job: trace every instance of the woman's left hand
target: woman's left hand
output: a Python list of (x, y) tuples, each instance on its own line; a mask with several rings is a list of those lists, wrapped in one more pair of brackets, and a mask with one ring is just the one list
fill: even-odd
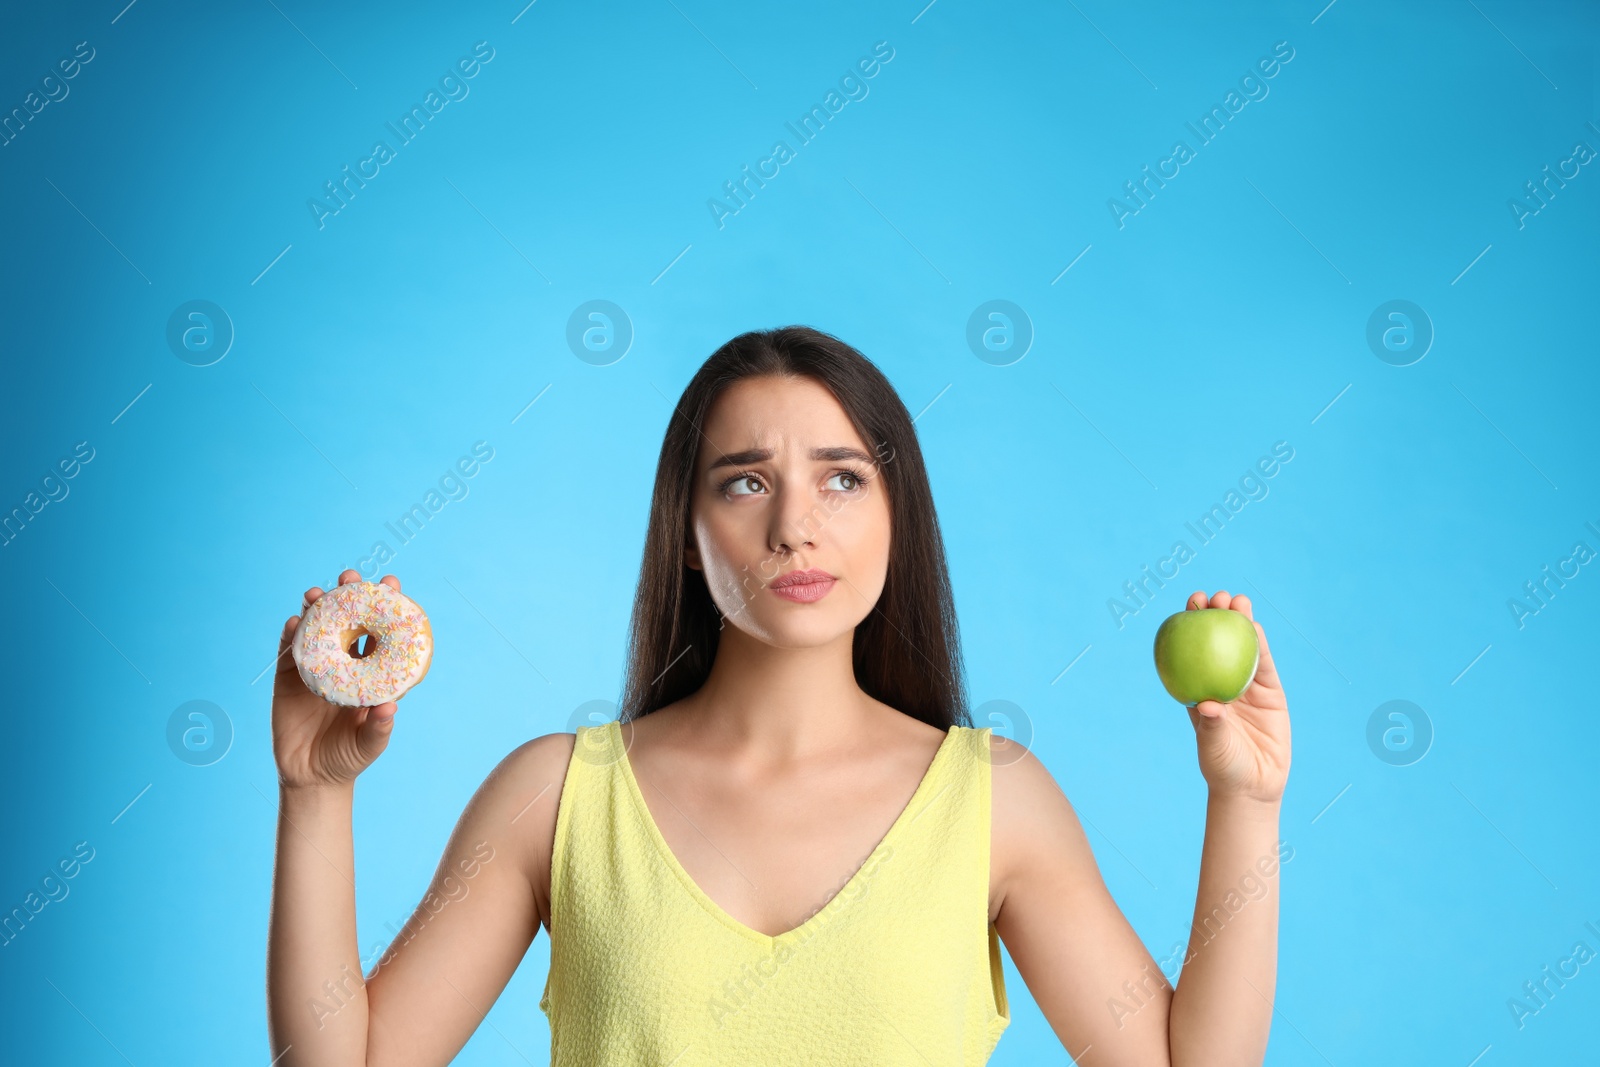
[(1253, 620), (1249, 598), (1219, 590), (1208, 602), (1202, 590), (1190, 596), (1185, 609), (1195, 610), (1207, 607), (1236, 610), (1252, 621), (1259, 645), (1259, 660), (1255, 676), (1242, 695), (1229, 703), (1202, 701), (1187, 710), (1196, 731), (1200, 768), (1213, 796), (1240, 796), (1274, 804), (1282, 798), (1290, 762), (1290, 730), (1286, 700), (1262, 626)]

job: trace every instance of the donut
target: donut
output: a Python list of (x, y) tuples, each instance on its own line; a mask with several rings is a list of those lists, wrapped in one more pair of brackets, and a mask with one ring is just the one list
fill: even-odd
[[(302, 680), (313, 693), (333, 704), (352, 707), (373, 706), (396, 700), (422, 679), (429, 669), (433, 645), (428, 617), (416, 603), (384, 583), (358, 581), (340, 585), (322, 594), (305, 612), (292, 641), (293, 656)], [(363, 634), (370, 637), (368, 654), (358, 657), (349, 651)]]

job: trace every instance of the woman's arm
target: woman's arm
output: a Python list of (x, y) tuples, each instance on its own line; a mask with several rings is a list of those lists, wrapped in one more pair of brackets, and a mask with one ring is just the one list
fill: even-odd
[[(464, 809), (422, 902), (364, 979), (356, 934), (351, 812), (355, 777), (383, 751), (393, 727), (394, 704), (356, 710), (327, 704), (306, 691), (287, 650), (298, 620), (292, 618), (284, 629), (273, 707), (274, 744), (280, 775), (279, 823), (267, 960), (268, 1017), (272, 1054), (280, 1065), (443, 1065), (459, 1051), (499, 995), (537, 931), (544, 909), (541, 899), (561, 784), (572, 749), (572, 735), (552, 733), (519, 747), (491, 773)], [(356, 571), (345, 571), (340, 582), (357, 580)], [(307, 605), (322, 592), (313, 588), (307, 595)]]
[[(272, 1056), (282, 1055), (281, 1064), (366, 1064), (367, 1011), (356, 937), (353, 850), (351, 824), (353, 784), (320, 786), (280, 786), (276, 855), (267, 956), (268, 1019)], [(336, 997), (341, 1008), (326, 1019), (311, 1006)]]
[(1262, 1063), (1270, 1029), (1275, 980), (1278, 919), (1279, 803), (1213, 793), (1209, 801), (1195, 912), (1180, 980), (1171, 1002), (1170, 1039), (1174, 1065)]
[(995, 925), (1027, 987), (1067, 1053), (1091, 1067), (1163, 1067), (1171, 1063), (1167, 1027), (1172, 992), (1156, 964), (1109, 894), (1077, 815), (1050, 773), (1033, 753), (996, 736), (993, 749), (992, 859), (1000, 904)]
[[(1270, 1027), (1277, 939), (1278, 810), (1289, 764), (1287, 709), (1263, 630), (1256, 623), (1261, 655), (1255, 679), (1242, 697), (1227, 705), (1204, 701), (1190, 712), (1210, 796), (1194, 924), (1178, 988), (1175, 992), (1106, 889), (1076, 814), (1054, 779), (1032, 753), (997, 738), (993, 783), (995, 878), (1001, 903), (996, 926), (1030, 991), (1068, 1053), (1101, 1067), (1147, 1067), (1261, 1063)], [(1248, 599), (1219, 592), (1208, 605), (1251, 613)], [(1203, 592), (1188, 601), (1190, 610), (1208, 606)]]
[[(574, 741), (573, 734), (557, 733), (539, 737), (515, 749), (492, 771), (467, 805), (449, 841), (429, 889), (413, 915), (381, 957), (366, 987), (370, 1013), (367, 1063), (379, 1067), (448, 1064), (480, 1024), (505, 987), (542, 923), (549, 904), (543, 898), (557, 806)], [(519, 1058), (528, 1058), (538, 1050), (520, 1049)]]
[[(1229, 705), (1204, 700), (1188, 712), (1195, 728), (1200, 765), (1210, 791), (1196, 907), (1184, 966), (1171, 1006), (1170, 1037), (1173, 1063), (1182, 1067), (1201, 1064), (1261, 1063), (1271, 1027), (1277, 956), (1279, 812), (1290, 761), (1290, 736), (1286, 701), (1262, 626), (1253, 620), (1249, 598), (1221, 591), (1211, 598), (1209, 607), (1237, 610), (1252, 620), (1260, 649), (1256, 675), (1245, 692)], [(1187, 602), (1188, 611), (1207, 607), (1205, 595), (1197, 591)]]

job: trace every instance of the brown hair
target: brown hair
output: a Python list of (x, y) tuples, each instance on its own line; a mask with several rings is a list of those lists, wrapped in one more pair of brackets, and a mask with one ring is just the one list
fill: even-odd
[(660, 452), (630, 630), (620, 721), (629, 722), (694, 693), (709, 675), (723, 622), (701, 573), (686, 566), (683, 554), (690, 535), (691, 496), (704, 423), (716, 398), (732, 383), (756, 376), (803, 377), (829, 389), (878, 461), (893, 520), (885, 585), (879, 599), (853, 635), (855, 680), (869, 696), (944, 731), (952, 724), (971, 726), (961, 668), (959, 637), (943, 545), (926, 470), (909, 413), (884, 374), (859, 351), (835, 337), (804, 325), (736, 335), (708, 358), (687, 385), (674, 410)]

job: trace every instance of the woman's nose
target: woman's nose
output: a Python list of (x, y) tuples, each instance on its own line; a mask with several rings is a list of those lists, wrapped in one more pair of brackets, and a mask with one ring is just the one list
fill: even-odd
[(773, 514), (774, 525), (770, 538), (774, 551), (782, 550), (792, 552), (816, 546), (817, 536), (826, 520), (826, 511), (807, 493), (780, 489)]

